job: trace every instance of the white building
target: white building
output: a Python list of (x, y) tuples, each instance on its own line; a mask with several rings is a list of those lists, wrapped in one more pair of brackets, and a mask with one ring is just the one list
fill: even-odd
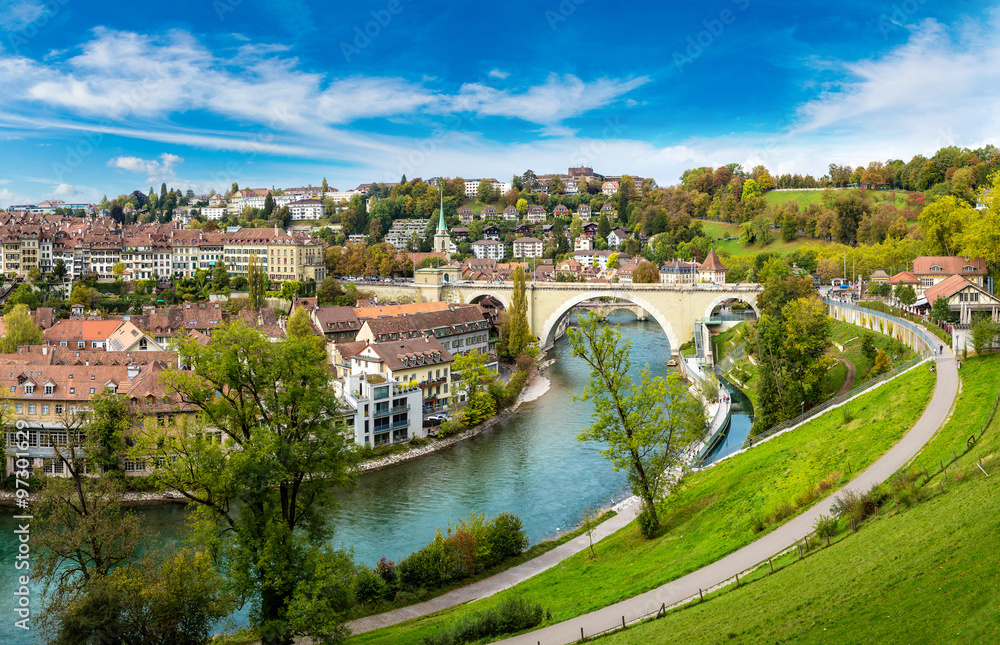
[(544, 245), (542, 241), (536, 238), (527, 237), (515, 239), (513, 243), (513, 256), (519, 258), (523, 258), (542, 257), (544, 250)]
[(342, 391), (342, 399), (348, 405), (345, 414), (349, 427), (353, 428), (354, 441), (359, 445), (379, 446), (407, 441), (413, 438), (426, 436), (423, 426), (421, 391), (416, 385), (402, 384), (378, 374), (364, 374), (357, 371), (345, 377), (344, 382), (338, 384)]
[(594, 250), (594, 242), (593, 238), (585, 235), (581, 235), (574, 240), (574, 251), (590, 251)]
[[(476, 197), (478, 194), (478, 188), (482, 180), (481, 178), (479, 179), (466, 179), (464, 187), (466, 197)], [(492, 184), (493, 188), (501, 194), (511, 191), (512, 185), (510, 182), (501, 182), (493, 178), (486, 179)]]
[(498, 240), (479, 240), (471, 244), (474, 257), (481, 259), (487, 259), (502, 260), (506, 257), (504, 244)]
[(303, 199), (305, 200), (293, 201), (288, 204), (292, 220), (316, 220), (321, 219), (324, 215), (323, 202), (313, 199)]

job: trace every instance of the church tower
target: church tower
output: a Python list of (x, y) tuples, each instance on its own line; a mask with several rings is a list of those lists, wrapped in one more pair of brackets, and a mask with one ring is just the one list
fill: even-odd
[(451, 240), (445, 221), (443, 207), (444, 179), (439, 177), (439, 187), (441, 198), (439, 220), (438, 227), (434, 237), (433, 247), (435, 252), (440, 252), (444, 253), (446, 257), (450, 256)]

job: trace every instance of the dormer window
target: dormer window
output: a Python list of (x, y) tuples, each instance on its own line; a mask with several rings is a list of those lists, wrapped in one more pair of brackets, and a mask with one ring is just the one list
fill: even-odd
[(940, 272), (943, 270), (941, 266), (937, 265), (934, 265), (929, 268), (933, 272)]
[(32, 384), (29, 384), (25, 385), (25, 393), (28, 394), (33, 394), (34, 389), (34, 385)]
[(54, 392), (54, 385), (50, 384), (46, 384), (44, 387), (44, 394), (47, 395), (52, 395)]
[(962, 269), (966, 272), (973, 272), (977, 269), (973, 266), (967, 265)]

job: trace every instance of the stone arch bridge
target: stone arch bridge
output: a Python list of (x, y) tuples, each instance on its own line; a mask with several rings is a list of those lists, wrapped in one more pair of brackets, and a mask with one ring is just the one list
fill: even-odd
[[(526, 286), (527, 314), (532, 333), (539, 338), (542, 348), (550, 347), (564, 327), (566, 318), (577, 305), (590, 301), (608, 299), (636, 306), (659, 323), (669, 341), (672, 353), (677, 354), (679, 346), (694, 336), (696, 322), (709, 318), (716, 307), (730, 299), (746, 301), (757, 314), (757, 297), (763, 288), (757, 284), (723, 285), (706, 284), (684, 285), (640, 284), (547, 283), (527, 282)], [(497, 299), (509, 310), (512, 301), (513, 283), (457, 282), (364, 287), (385, 299), (411, 298), (418, 302), (445, 301), (455, 303), (477, 303), (490, 296)]]

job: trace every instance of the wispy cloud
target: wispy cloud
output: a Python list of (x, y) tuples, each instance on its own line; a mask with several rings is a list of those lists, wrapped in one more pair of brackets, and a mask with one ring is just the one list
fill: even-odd
[(146, 182), (159, 183), (176, 179), (176, 166), (183, 162), (182, 158), (176, 155), (168, 153), (162, 153), (158, 160), (148, 160), (133, 156), (119, 156), (111, 159), (108, 163), (109, 167), (146, 175)]
[(20, 31), (43, 15), (46, 10), (44, 4), (36, 0), (0, 0), (0, 29), (8, 31)]

